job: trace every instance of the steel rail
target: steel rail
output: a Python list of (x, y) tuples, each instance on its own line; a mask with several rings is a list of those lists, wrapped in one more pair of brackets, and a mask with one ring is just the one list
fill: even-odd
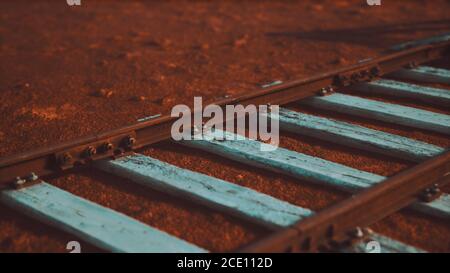
[(400, 173), (345, 200), (297, 223), (290, 227), (277, 232), (261, 240), (242, 248), (240, 252), (287, 252), (298, 251), (313, 252), (319, 250), (321, 245), (330, 245), (348, 242), (354, 234), (358, 227), (366, 227), (422, 198), (421, 194), (437, 184), (441, 186), (450, 182), (450, 150), (440, 155), (426, 161)]
[[(57, 173), (62, 169), (68, 169), (77, 165), (104, 158), (112, 158), (143, 147), (170, 138), (171, 124), (178, 118), (165, 115), (155, 119), (138, 123), (120, 128), (67, 142), (6, 157), (0, 159), (0, 188), (12, 183), (18, 177), (28, 177), (32, 172), (40, 176), (44, 176)], [(416, 65), (448, 55), (450, 51), (450, 41), (446, 39), (441, 39), (429, 44), (418, 43), (419, 46), (392, 53), (384, 53), (379, 57), (362, 61), (352, 66), (285, 83), (254, 91), (233, 97), (219, 100), (212, 103), (220, 106), (240, 104), (244, 105), (253, 104), (259, 105), (268, 104), (285, 104), (332, 89), (336, 89), (356, 83), (368, 81), (407, 66)]]

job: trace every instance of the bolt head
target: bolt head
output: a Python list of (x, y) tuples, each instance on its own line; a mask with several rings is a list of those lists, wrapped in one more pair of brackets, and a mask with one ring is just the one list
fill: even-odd
[(85, 156), (90, 157), (91, 157), (96, 154), (97, 151), (96, 151), (95, 147), (90, 146), (86, 148), (85, 152)]
[(102, 150), (105, 151), (109, 151), (113, 149), (113, 144), (108, 142), (106, 143), (104, 143), (101, 147)]
[(125, 144), (127, 147), (131, 147), (136, 143), (136, 139), (134, 137), (130, 136), (128, 136), (125, 140)]
[(374, 231), (372, 229), (368, 228), (364, 228), (363, 231), (364, 233), (370, 235), (374, 234)]
[(325, 96), (328, 92), (326, 88), (322, 88), (319, 92), (320, 95)]
[(59, 162), (61, 164), (67, 164), (71, 162), (72, 160), (72, 156), (68, 153), (64, 153), (61, 157), (60, 155)]
[(426, 202), (428, 202), (432, 200), (434, 196), (431, 192), (428, 192), (423, 195), (423, 200)]
[(27, 177), (27, 181), (36, 181), (38, 178), (38, 176), (33, 172), (31, 172)]
[(352, 236), (355, 238), (362, 238), (364, 237), (364, 233), (362, 229), (359, 227), (358, 227), (354, 229), (352, 233)]
[(14, 183), (14, 185), (19, 186), (20, 186), (26, 183), (26, 180), (25, 180), (20, 177), (16, 177)]
[(436, 187), (434, 187), (430, 189), (430, 193), (433, 194), (438, 194), (442, 191), (438, 188)]

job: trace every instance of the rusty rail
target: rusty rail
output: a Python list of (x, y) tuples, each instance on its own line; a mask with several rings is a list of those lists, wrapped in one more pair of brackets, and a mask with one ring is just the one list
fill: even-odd
[(313, 252), (318, 250), (323, 245), (342, 245), (351, 240), (355, 230), (359, 227), (366, 227), (416, 201), (422, 200), (424, 194), (428, 192), (426, 188), (439, 187), (450, 182), (450, 150), (438, 156), (402, 172), (343, 201), (299, 222), (292, 226), (275, 233), (242, 249), (241, 252), (287, 252), (298, 251)]
[[(170, 138), (170, 131), (172, 124), (177, 118), (166, 115), (156, 119), (139, 123), (68, 142), (15, 155), (6, 157), (0, 159), (0, 188), (5, 186), (14, 181), (17, 177), (27, 177), (32, 172), (40, 176), (44, 176), (56, 173), (64, 169), (68, 169), (78, 164), (83, 164), (92, 161), (107, 158), (112, 158), (157, 142)], [(384, 53), (380, 57), (363, 61), (355, 65), (346, 68), (340, 69), (262, 89), (213, 102), (219, 106), (240, 104), (244, 105), (253, 104), (285, 104), (316, 94), (321, 90), (336, 89), (355, 83), (367, 81), (407, 66), (416, 65), (442, 57), (450, 53), (450, 41), (446, 39), (439, 39), (430, 44), (419, 43), (419, 46), (392, 53)]]

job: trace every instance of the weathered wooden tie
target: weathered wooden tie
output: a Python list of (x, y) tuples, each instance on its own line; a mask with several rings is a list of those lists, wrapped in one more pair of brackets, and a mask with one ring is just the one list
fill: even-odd
[(432, 67), (426, 66), (418, 66), (420, 67), (409, 69), (402, 69), (392, 73), (388, 76), (398, 79), (407, 80), (411, 80), (430, 83), (437, 83), (450, 84), (450, 70)]
[(180, 168), (175, 166), (144, 155), (136, 154), (115, 160), (98, 162), (95, 166), (102, 170), (131, 180), (142, 185), (177, 196), (189, 199), (210, 207), (225, 211), (231, 214), (272, 228), (274, 227), (291, 225), (303, 217), (309, 216), (312, 212), (310, 210), (298, 207), (265, 194), (219, 179), (199, 173)]
[[(239, 140), (232, 140), (237, 138), (231, 133), (217, 130), (214, 132), (210, 133), (202, 140), (182, 141), (183, 144), (225, 157), (245, 164), (285, 174), (290, 176), (333, 187), (353, 193), (359, 190), (366, 188), (383, 181), (386, 177), (362, 171), (316, 157), (311, 156), (281, 148), (273, 149), (262, 146), (270, 145), (258, 141), (247, 139), (243, 139), (241, 135)], [(441, 197), (429, 203), (417, 203), (410, 207), (416, 209), (426, 214), (440, 217), (446, 219), (450, 217), (449, 195), (444, 193)], [(221, 138), (225, 135), (225, 139)]]
[(403, 159), (413, 160), (417, 162), (437, 155), (446, 149), (440, 147), (404, 137), (364, 127), (349, 123), (293, 111), (281, 107), (278, 115), (272, 113), (270, 118), (279, 120), (280, 128), (287, 131), (297, 134), (309, 136), (339, 144), (351, 147), (387, 155)]
[[(131, 180), (142, 185), (193, 201), (208, 207), (213, 207), (224, 211), (230, 214), (273, 228), (287, 227), (304, 218), (315, 213), (308, 209), (300, 207), (244, 187), (216, 178), (177, 167), (147, 156), (136, 154), (112, 161), (104, 161), (95, 166), (105, 171)], [(422, 252), (422, 250), (409, 246), (395, 240), (386, 240), (380, 241), (382, 252), (391, 252), (395, 250), (399, 252)], [(373, 240), (386, 237), (375, 233), (368, 239)], [(360, 242), (361, 247), (347, 250), (358, 252), (364, 251)]]
[(46, 183), (42, 182), (19, 190), (7, 190), (0, 192), (0, 200), (5, 204), (38, 220), (74, 235), (81, 239), (107, 251), (116, 252), (207, 252), (206, 250), (154, 228), (153, 228), (127, 216), (84, 199)]
[(450, 134), (450, 116), (433, 112), (405, 106), (372, 100), (343, 94), (336, 93), (326, 96), (316, 96), (300, 101), (302, 103), (319, 108), (366, 118), (417, 128), (428, 130), (445, 134)]
[(353, 89), (364, 92), (378, 94), (388, 95), (397, 97), (414, 99), (422, 101), (429, 103), (450, 107), (450, 90), (429, 87), (397, 81), (384, 79), (373, 81), (373, 82), (358, 84), (351, 87)]

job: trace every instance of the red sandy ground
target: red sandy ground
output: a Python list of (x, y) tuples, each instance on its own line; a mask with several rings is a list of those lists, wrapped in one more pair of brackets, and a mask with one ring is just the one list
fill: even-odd
[[(259, 1), (195, 2), (173, 1), (166, 2), (108, 1), (82, 1), (82, 7), (70, 7), (59, 1), (2, 1), (0, 12), (0, 115), (0, 157), (132, 123), (139, 118), (159, 113), (167, 113), (173, 105), (180, 103), (191, 104), (193, 95), (200, 95), (207, 99), (248, 91), (275, 80), (287, 81), (353, 63), (360, 59), (374, 56), (389, 45), (450, 31), (449, 1), (382, 1), (382, 7), (369, 7), (362, 1)], [(50, 183), (105, 206), (109, 207), (213, 251), (230, 251), (266, 235), (269, 231), (215, 211), (136, 186), (125, 180), (87, 170), (49, 179)], [(280, 175), (251, 168), (204, 153), (162, 142), (142, 152), (170, 163), (246, 186), (296, 204), (317, 210), (344, 199), (347, 195)], [(77, 238), (21, 216), (8, 208), (0, 207), (0, 252), (65, 252), (66, 243)], [(391, 175), (413, 164), (368, 153), (312, 139), (285, 134), (280, 146), (383, 175)], [(450, 251), (450, 224), (405, 211), (391, 216), (373, 227), (377, 231), (430, 251)], [(291, 105), (293, 109), (348, 121), (414, 138), (445, 147), (450, 147), (450, 139), (442, 135), (379, 122), (363, 120), (344, 115)], [(371, 96), (376, 99), (392, 101), (449, 114), (449, 109), (433, 108), (410, 101)], [(82, 242), (82, 251), (101, 251), (86, 243)], [(110, 97), (96, 96), (102, 88), (113, 92)]]

